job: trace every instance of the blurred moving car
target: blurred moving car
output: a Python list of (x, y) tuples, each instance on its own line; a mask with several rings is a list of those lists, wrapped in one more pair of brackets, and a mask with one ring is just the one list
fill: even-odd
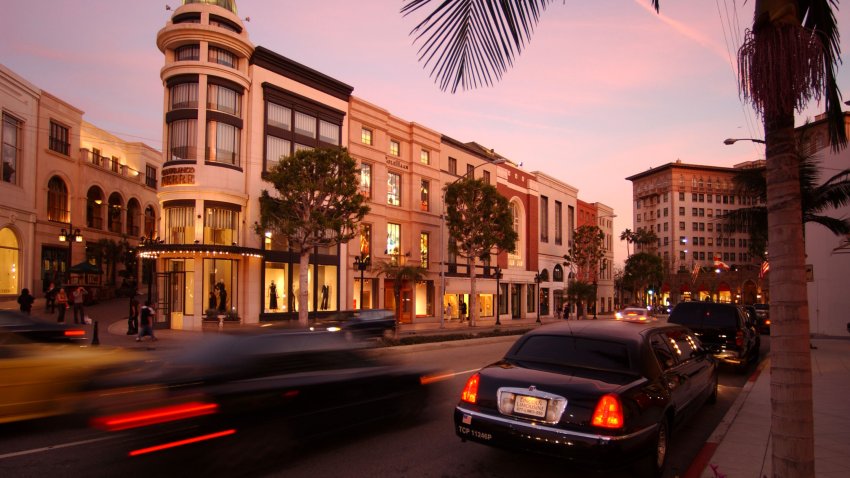
[(646, 321), (652, 318), (651, 314), (648, 308), (629, 307), (624, 309), (620, 311), (615, 314), (615, 320), (631, 320)]
[(79, 346), (67, 344), (55, 345), (32, 343), (0, 344), (0, 419), (0, 423), (5, 423), (75, 413), (85, 413), (93, 404), (89, 396), (95, 389), (94, 382), (112, 374), (128, 372), (136, 366), (137, 360), (133, 353), (116, 348)]
[(17, 311), (7, 310), (0, 310), (0, 343), (18, 342), (21, 337), (24, 341), (47, 342), (72, 342), (83, 343), (87, 338), (87, 332), (82, 326), (45, 321)]
[(756, 314), (758, 320), (757, 322), (757, 326), (760, 333), (769, 335), (771, 322), (770, 317), (769, 304), (753, 304)]
[(668, 319), (668, 323), (684, 325), (692, 330), (700, 339), (704, 346), (712, 352), (716, 358), (725, 363), (738, 367), (739, 371), (744, 372), (750, 364), (758, 361), (760, 346), (760, 338), (754, 322), (743, 308), (734, 304), (692, 301), (677, 304)]
[(632, 464), (642, 474), (659, 475), (664, 468), (669, 443), (675, 426), (685, 421), (707, 401), (717, 401), (717, 362), (702, 348), (698, 339), (685, 327), (657, 322), (629, 321), (584, 321), (552, 324), (537, 328), (518, 339), (501, 360), (483, 368), (468, 379), (454, 412), (455, 431), (459, 438), (492, 446), (559, 456), (594, 468), (611, 467)]
[(365, 309), (361, 310), (348, 310), (340, 311), (331, 318), (327, 319), (321, 319), (320, 323), (330, 332), (341, 332), (349, 339), (366, 339), (383, 337), (393, 332), (396, 325), (395, 313), (391, 310), (385, 309)]
[(365, 348), (347, 341), (337, 332), (257, 329), (230, 334), (219, 334), (207, 340), (129, 380), (104, 384), (113, 389), (123, 390), (119, 401), (104, 407), (102, 413), (90, 422), (93, 427), (110, 432), (125, 433), (118, 455), (140, 458), (133, 463), (174, 459), (174, 453), (186, 453), (191, 460), (198, 453), (198, 470), (208, 467), (215, 472), (236, 468), (242, 473), (250, 466), (261, 466), (264, 460), (291, 450), (298, 444), (319, 436), (338, 436), (343, 431), (361, 428), (368, 423), (395, 418), (415, 418), (426, 406), (431, 370), (424, 368), (402, 366), (372, 358)]

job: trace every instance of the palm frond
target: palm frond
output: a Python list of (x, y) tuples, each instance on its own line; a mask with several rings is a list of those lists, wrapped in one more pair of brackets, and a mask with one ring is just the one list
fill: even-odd
[[(504, 74), (528, 42), (541, 14), (553, 0), (443, 0), (410, 31), (415, 43), (421, 43), (418, 59), (443, 91), (449, 90), (454, 94), (459, 87), (465, 90), (485, 86), (490, 86)], [(401, 13), (405, 16), (420, 11), (434, 0), (409, 0), (402, 6)]]
[(819, 224), (825, 227), (837, 236), (850, 234), (850, 221), (845, 218), (835, 218), (827, 216), (817, 215), (806, 213), (804, 215), (804, 222), (806, 223), (810, 222)]

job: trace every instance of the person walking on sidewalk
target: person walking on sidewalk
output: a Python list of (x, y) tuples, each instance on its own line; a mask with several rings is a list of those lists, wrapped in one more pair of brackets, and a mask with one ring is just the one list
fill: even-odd
[(459, 304), (459, 322), (463, 323), (466, 318), (467, 308), (467, 307), (466, 303), (462, 300), (461, 300)]
[(56, 306), (58, 309), (58, 319), (57, 319), (59, 323), (64, 323), (66, 310), (69, 308), (68, 297), (66, 293), (64, 288), (60, 287), (58, 290), (56, 298)]
[(138, 321), (140, 309), (139, 308), (140, 304), (135, 295), (130, 297), (129, 307), (128, 324), (128, 328), (127, 335), (134, 335), (138, 334)]
[(50, 282), (49, 286), (45, 292), (45, 312), (50, 313), (54, 313), (56, 308), (56, 297), (58, 290), (54, 282)]
[(149, 301), (145, 301), (145, 305), (141, 307), (140, 311), (139, 328), (139, 332), (136, 338), (137, 342), (141, 341), (143, 337), (150, 336), (152, 341), (156, 341), (157, 339), (154, 334), (153, 329), (153, 322), (155, 315), (155, 311), (151, 306), (151, 302)]
[(31, 314), (32, 306), (35, 299), (30, 293), (28, 288), (23, 288), (21, 294), (18, 296), (17, 301), (20, 306), (20, 311), (27, 314)]
[(73, 305), (74, 323), (85, 324), (85, 312), (84, 307), (86, 296), (88, 295), (88, 291), (82, 286), (78, 286), (76, 290), (72, 294)]

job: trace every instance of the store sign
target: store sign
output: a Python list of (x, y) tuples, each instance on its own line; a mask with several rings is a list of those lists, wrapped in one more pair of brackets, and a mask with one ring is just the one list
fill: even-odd
[(390, 158), (387, 158), (386, 162), (388, 166), (396, 167), (401, 169), (408, 170), (410, 166), (406, 163), (399, 160), (394, 159)]
[(161, 175), (161, 184), (164, 186), (179, 185), (190, 185), (195, 184), (195, 167), (178, 167), (176, 168), (163, 169)]

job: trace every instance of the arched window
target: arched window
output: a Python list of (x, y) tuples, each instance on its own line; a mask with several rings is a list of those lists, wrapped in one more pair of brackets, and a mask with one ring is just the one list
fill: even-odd
[(553, 281), (557, 282), (561, 282), (564, 280), (563, 273), (563, 269), (561, 265), (555, 265), (553, 269)]
[(48, 183), (47, 212), (48, 220), (58, 222), (69, 223), (69, 207), (68, 190), (64, 181), (59, 176), (53, 176)]
[(131, 199), (127, 205), (127, 216), (126, 221), (127, 225), (126, 227), (127, 235), (131, 237), (139, 237), (140, 235), (141, 207), (137, 199)]
[(512, 217), (512, 226), (517, 235), (517, 240), (515, 250), (514, 252), (509, 252), (508, 255), (509, 267), (512, 268), (516, 267), (520, 268), (524, 267), (524, 261), (523, 261), (525, 249), (524, 220), (521, 210), (517, 202), (513, 201), (510, 204), (510, 209)]
[(116, 233), (121, 233), (122, 231), (123, 200), (118, 192), (114, 192), (109, 196), (108, 207), (108, 231)]
[(103, 206), (104, 196), (102, 191), (98, 187), (94, 186), (89, 189), (87, 194), (86, 215), (86, 223), (87, 227), (97, 229), (103, 229)]
[(155, 212), (153, 206), (149, 206), (145, 209), (144, 218), (144, 236), (149, 238), (154, 237), (158, 237), (156, 225), (156, 219)]
[(20, 255), (19, 242), (14, 232), (8, 228), (4, 228), (0, 230), (0, 272), (0, 294), (9, 295), (17, 295), (19, 292), (19, 279)]

